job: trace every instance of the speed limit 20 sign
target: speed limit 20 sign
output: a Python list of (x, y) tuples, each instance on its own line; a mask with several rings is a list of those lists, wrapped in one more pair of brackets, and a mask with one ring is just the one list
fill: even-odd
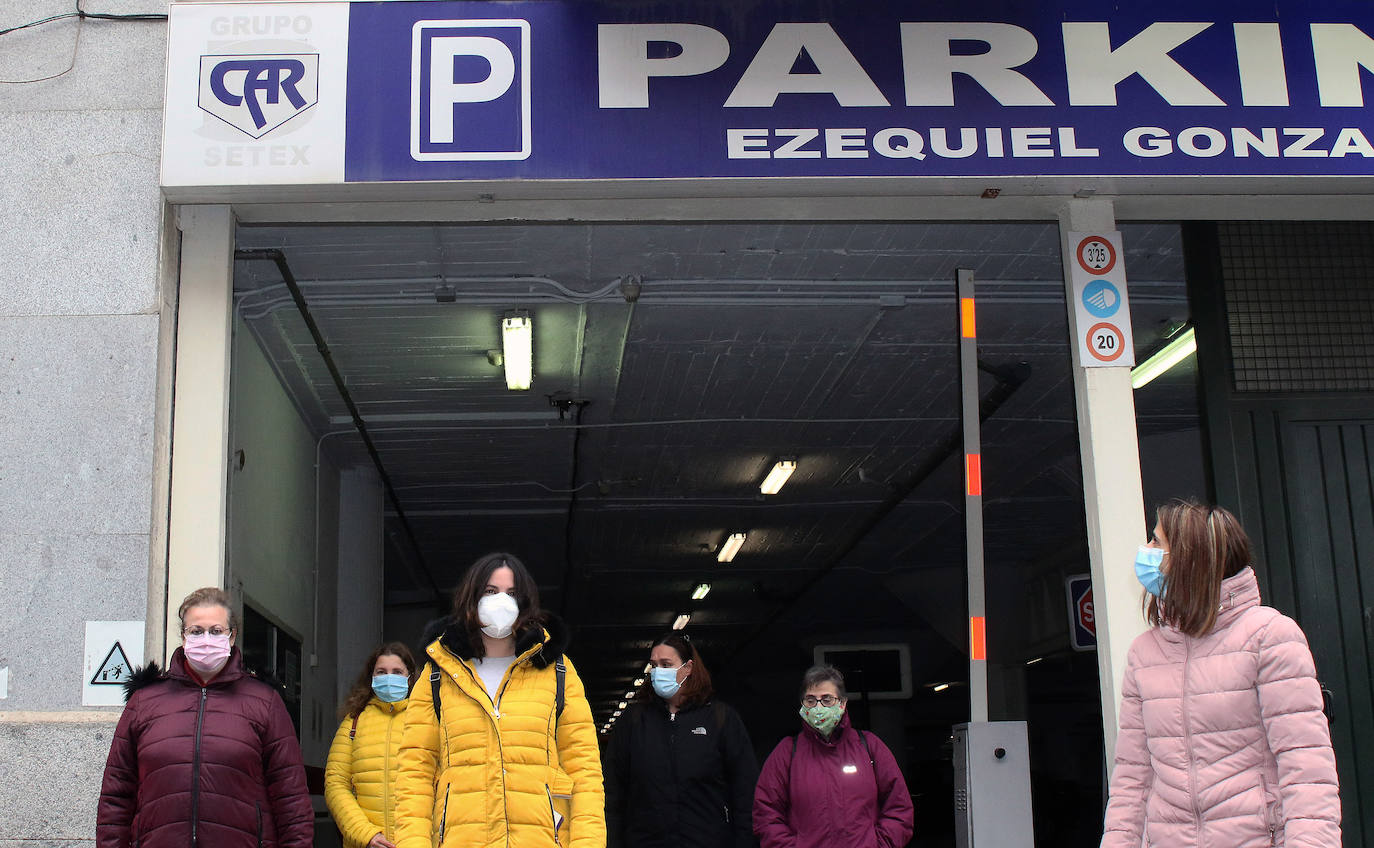
[(1071, 281), (1076, 316), (1077, 364), (1086, 367), (1131, 366), (1135, 365), (1120, 232), (1112, 231), (1095, 233), (1069, 233), (1069, 244), (1072, 252)]

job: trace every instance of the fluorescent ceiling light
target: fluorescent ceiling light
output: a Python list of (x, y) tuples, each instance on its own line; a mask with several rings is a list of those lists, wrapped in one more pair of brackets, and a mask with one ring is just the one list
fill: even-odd
[(710, 584), (703, 583), (696, 586), (691, 596), (691, 600), (701, 600), (706, 597), (710, 590)]
[(690, 619), (690, 614), (682, 614), (677, 617), (672, 626), (672, 630), (681, 630), (685, 628)]
[(509, 390), (528, 390), (532, 382), (532, 318), (528, 313), (519, 312), (506, 315), (502, 322), (502, 340), (506, 383)]
[(727, 563), (732, 561), (743, 546), (747, 533), (741, 532), (730, 534), (722, 545), (717, 555), (717, 561)]
[(951, 687), (949, 683), (941, 683), (932, 687), (934, 692), (940, 692), (946, 690)]
[(622, 711), (621, 710), (617, 710), (613, 712), (613, 718), (619, 717), (622, 713)]
[(620, 710), (624, 710), (627, 706), (627, 702), (623, 701), (620, 701), (618, 705), (618, 709)]
[(644, 684), (645, 680), (643, 677), (641, 677), (634, 680), (632, 685), (636, 687), (640, 687)]
[(653, 666), (651, 661), (644, 666), (644, 674), (649, 674)]
[(760, 492), (765, 495), (772, 495), (777, 494), (795, 470), (797, 464), (795, 460), (780, 460), (773, 467), (760, 486)]
[(1170, 369), (1196, 352), (1195, 334), (1193, 327), (1189, 327), (1131, 371), (1132, 389), (1139, 389), (1165, 373)]
[(635, 691), (630, 691), (626, 693), (625, 697), (627, 700), (631, 700), (635, 697), (636, 693)]
[(1036, 657), (1026, 661), (1025, 665), (1030, 666), (1038, 663), (1042, 661), (1044, 657)]

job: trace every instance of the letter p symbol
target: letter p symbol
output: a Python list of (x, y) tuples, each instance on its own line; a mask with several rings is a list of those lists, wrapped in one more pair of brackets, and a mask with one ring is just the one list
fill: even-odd
[[(450, 144), (454, 141), (453, 124), (453, 106), (459, 103), (477, 103), (495, 100), (509, 90), (515, 78), (515, 56), (507, 46), (497, 39), (483, 36), (445, 36), (432, 39), (430, 45), (431, 54), (430, 99), (431, 119), (429, 137), (431, 143)], [(454, 82), (454, 60), (461, 56), (475, 56), (486, 60), (490, 70), (486, 78), (475, 82)]]

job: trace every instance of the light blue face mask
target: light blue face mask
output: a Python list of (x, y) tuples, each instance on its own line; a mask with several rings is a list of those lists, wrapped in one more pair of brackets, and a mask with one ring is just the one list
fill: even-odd
[(655, 667), (650, 670), (650, 677), (653, 689), (658, 696), (666, 700), (671, 698), (678, 692), (680, 685), (676, 677), (678, 668), (663, 668)]
[(388, 703), (395, 703), (407, 698), (409, 693), (409, 680), (407, 676), (398, 674), (375, 675), (372, 679), (372, 688), (377, 697), (381, 700)]
[(1158, 598), (1162, 597), (1164, 586), (1164, 575), (1161, 569), (1162, 562), (1165, 551), (1161, 548), (1143, 545), (1139, 548), (1135, 563), (1135, 572), (1138, 580), (1146, 591)]

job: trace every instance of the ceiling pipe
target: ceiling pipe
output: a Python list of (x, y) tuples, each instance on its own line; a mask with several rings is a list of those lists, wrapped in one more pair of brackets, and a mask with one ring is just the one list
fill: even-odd
[[(519, 296), (521, 302), (586, 304), (622, 299), (627, 302), (650, 301), (657, 305), (806, 306), (862, 305), (889, 308), (925, 303), (943, 303), (948, 297), (947, 287), (936, 283), (905, 280), (836, 280), (644, 279), (638, 275), (626, 275), (600, 288), (582, 293), (547, 277), (383, 277), (351, 280), (319, 279), (311, 281), (315, 304), (336, 307), (359, 306), (409, 306), (435, 304), (437, 290), (451, 288), (453, 301), (469, 305), (500, 305), (510, 303), (510, 285), (515, 284), (527, 287)], [(1062, 286), (1051, 281), (1005, 280), (988, 283), (989, 291), (982, 297), (1002, 303), (1062, 303)], [(276, 284), (234, 295), (246, 318), (259, 319), (289, 304)], [(387, 287), (388, 291), (361, 291), (376, 286)], [(1148, 292), (1135, 298), (1153, 302)]]
[(412, 549), (441, 609), (445, 609), (446, 599), (434, 578), (400, 502), (392, 482), (358, 408), (333, 358), (329, 347), (311, 313), (283, 252), (277, 249), (237, 249), (234, 258), (240, 261), (264, 260), (273, 262), (281, 275), (327, 369), (341, 398), (345, 403), (354, 425), (380, 477), (388, 500), (411, 545)]
[(564, 569), (561, 583), (560, 614), (566, 618), (573, 590), (572, 582), (575, 574), (574, 545), (575, 523), (579, 492), (582, 487), (578, 485), (580, 463), (579, 454), (582, 432), (579, 426), (584, 409), (591, 402), (586, 400), (572, 400), (568, 401), (573, 418), (573, 432), (568, 489), (569, 494), (566, 510), (564, 542)]
[[(895, 486), (887, 498), (875, 509), (841, 549), (829, 562), (816, 571), (788, 598), (784, 601), (746, 637), (738, 642), (728, 659), (734, 660), (755, 640), (804, 597), (851, 554), (880, 523), (942, 465), (952, 457), (962, 455), (962, 427), (958, 427), (905, 482)], [(979, 403), (979, 422), (987, 422), (1029, 377), (1031, 368), (1026, 362), (1013, 366), (998, 366), (979, 360), (978, 369), (994, 377), (998, 382)]]

